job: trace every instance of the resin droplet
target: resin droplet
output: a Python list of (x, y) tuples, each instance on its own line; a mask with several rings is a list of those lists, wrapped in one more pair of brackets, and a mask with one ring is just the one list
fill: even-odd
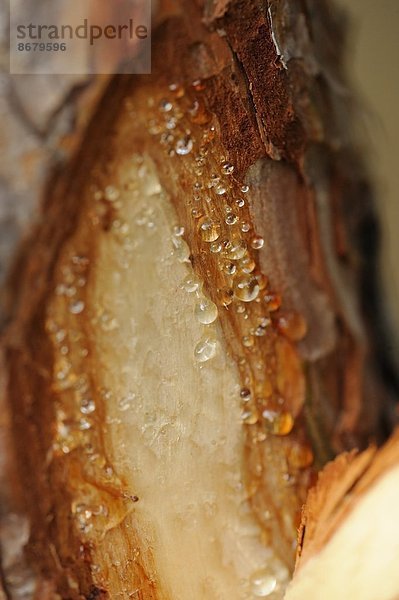
[(199, 362), (205, 362), (211, 359), (215, 356), (216, 352), (217, 345), (217, 341), (212, 337), (207, 336), (200, 341), (196, 346), (194, 350), (194, 355), (195, 359)]
[(209, 299), (204, 297), (199, 301), (195, 307), (195, 315), (199, 322), (203, 324), (209, 324), (215, 321), (218, 315), (218, 311), (216, 305)]
[(197, 291), (200, 287), (200, 282), (192, 275), (187, 275), (185, 279), (182, 282), (180, 287), (186, 291), (187, 292), (192, 293)]
[(204, 218), (199, 225), (199, 229), (202, 240), (209, 243), (216, 241), (219, 238), (221, 229), (219, 224), (214, 222), (207, 218)]
[(184, 226), (176, 225), (173, 229), (173, 235), (176, 237), (180, 237), (185, 234), (184, 233), (185, 231)]
[(243, 193), (247, 193), (249, 190), (249, 186), (244, 184), (243, 186), (242, 184), (241, 191)]
[(190, 153), (193, 147), (193, 143), (192, 139), (188, 136), (184, 136), (186, 137), (179, 139), (176, 143), (175, 148), (176, 154), (180, 155), (181, 156), (186, 155)]
[(221, 252), (222, 248), (222, 245), (218, 242), (216, 243), (212, 243), (210, 246), (210, 251), (213, 253), (217, 253)]
[(252, 425), (256, 424), (258, 420), (258, 416), (257, 411), (253, 408), (249, 408), (251, 409), (246, 409), (242, 412), (241, 417), (242, 420), (244, 424), (248, 425)]
[(117, 200), (118, 199), (120, 195), (119, 190), (115, 187), (110, 185), (105, 188), (104, 195), (105, 199), (109, 201), (109, 202), (113, 202)]
[(232, 174), (234, 170), (234, 166), (230, 163), (228, 162), (224, 162), (222, 165), (222, 172), (227, 175), (228, 175)]
[(264, 296), (264, 300), (267, 306), (267, 309), (271, 312), (275, 311), (279, 309), (281, 305), (281, 297), (277, 294), (270, 292)]
[(251, 590), (254, 596), (257, 597), (262, 598), (270, 596), (276, 590), (277, 586), (277, 581), (275, 577), (266, 569), (262, 569), (253, 574), (251, 578)]
[(245, 256), (247, 248), (246, 244), (243, 240), (239, 240), (239, 241), (231, 243), (232, 242), (228, 242), (225, 247), (225, 253), (228, 258), (234, 260), (239, 260)]
[(85, 306), (84, 302), (80, 300), (76, 300), (70, 304), (69, 309), (72, 314), (78, 314), (82, 313), (85, 307)]
[(171, 111), (173, 107), (172, 103), (168, 100), (166, 99), (162, 99), (159, 105), (159, 108), (161, 112), (169, 112)]
[(313, 463), (314, 457), (312, 450), (307, 444), (294, 443), (289, 449), (287, 458), (288, 462), (291, 467), (301, 469), (305, 468), (309, 466)]
[(250, 302), (254, 300), (258, 296), (260, 289), (259, 284), (256, 277), (244, 276), (237, 279), (234, 283), (234, 292), (236, 297), (241, 300), (245, 302)]
[(294, 420), (291, 414), (287, 412), (278, 412), (271, 410), (265, 410), (262, 414), (266, 430), (273, 434), (282, 436), (287, 435), (291, 432), (294, 425)]
[(262, 237), (258, 236), (254, 236), (251, 241), (251, 246), (252, 248), (257, 250), (262, 248), (264, 245), (264, 240)]
[(305, 320), (301, 314), (294, 312), (290, 313), (287, 313), (283, 315), (278, 319), (277, 324), (279, 329), (286, 337), (292, 341), (299, 341), (304, 338), (307, 332), (307, 325)]
[(238, 221), (238, 217), (237, 215), (233, 213), (229, 213), (226, 218), (225, 220), (226, 224), (230, 226), (236, 224)]
[(190, 250), (186, 242), (180, 237), (176, 238), (177, 237), (172, 237), (172, 241), (174, 248), (174, 252), (179, 262), (189, 262)]

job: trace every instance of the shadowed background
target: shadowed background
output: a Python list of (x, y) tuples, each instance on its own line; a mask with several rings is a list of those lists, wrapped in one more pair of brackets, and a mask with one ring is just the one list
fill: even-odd
[(399, 150), (399, 0), (339, 0), (349, 17), (348, 46), (347, 58), (350, 78), (358, 93), (362, 110), (359, 116), (364, 132), (365, 152), (376, 187), (377, 205), (381, 221), (383, 238), (381, 262), (384, 281), (388, 316), (395, 330), (395, 350), (399, 349), (399, 168), (398, 160)]

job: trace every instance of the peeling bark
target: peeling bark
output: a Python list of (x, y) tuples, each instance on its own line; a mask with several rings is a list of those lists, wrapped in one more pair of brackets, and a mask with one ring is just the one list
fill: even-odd
[[(179, 3), (161, 7), (153, 44), (153, 74), (149, 77), (117, 76), (110, 84), (72, 162), (47, 185), (41, 221), (22, 250), (9, 287), (11, 324), (4, 338), (5, 402), (8, 472), (18, 474), (9, 483), (3, 502), (5, 512), (14, 511), (31, 529), (24, 563), (35, 575), (36, 597), (72, 598), (247, 598), (269, 584), (272, 599), (282, 597), (294, 560), (294, 547), (301, 506), (320, 466), (337, 453), (384, 439), (393, 424), (393, 382), (382, 377), (386, 357), (375, 355), (381, 334), (377, 306), (361, 299), (377, 282), (367, 274), (373, 262), (364, 243), (375, 220), (367, 178), (353, 143), (350, 124), (354, 111), (342, 69), (342, 39), (327, 2), (286, 2)], [(188, 276), (198, 298), (182, 294), (178, 281)], [(147, 412), (153, 414), (155, 426), (143, 420)], [(168, 472), (168, 482), (154, 480)], [(12, 570), (4, 575), (9, 589)]]

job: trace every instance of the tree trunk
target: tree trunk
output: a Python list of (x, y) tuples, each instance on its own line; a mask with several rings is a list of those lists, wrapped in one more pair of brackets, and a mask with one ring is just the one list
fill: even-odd
[(370, 190), (353, 138), (351, 122), (357, 115), (343, 75), (341, 27), (328, 2), (283, 0), (266, 4), (254, 2), (175, 3), (161, 7), (153, 37), (153, 71), (151, 76), (117, 76), (111, 81), (71, 163), (47, 183), (41, 222), (22, 249), (10, 282), (10, 320), (3, 342), (5, 385), (3, 444), (7, 451), (3, 505), (3, 580), (8, 596), (18, 598), (126, 598), (155, 599), (283, 597), (294, 567), (296, 532), (303, 503), (319, 469), (338, 453), (385, 439), (393, 427), (395, 387), (387, 357), (381, 352), (382, 330), (377, 301), (376, 228)]

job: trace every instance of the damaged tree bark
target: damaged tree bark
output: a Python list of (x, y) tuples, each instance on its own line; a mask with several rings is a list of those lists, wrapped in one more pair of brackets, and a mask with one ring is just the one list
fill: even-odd
[(5, 516), (3, 520), (3, 547), (7, 550), (7, 530), (20, 540), (3, 564), (4, 583), (11, 597), (57, 598), (282, 598), (292, 573), (301, 507), (320, 467), (337, 453), (384, 439), (393, 426), (393, 393), (384, 356), (375, 354), (381, 339), (375, 293), (374, 216), (366, 174), (353, 144), (350, 124), (355, 114), (342, 71), (340, 28), (326, 2), (297, 3), (288, 0), (265, 5), (254, 2), (213, 3), (202, 6), (179, 2), (161, 9), (153, 43), (153, 75), (139, 77), (119, 76), (110, 83), (77, 154), (67, 169), (49, 182), (40, 225), (22, 250), (11, 281), (10, 325), (4, 339), (5, 412), (10, 422), (3, 427), (8, 460), (3, 473), (10, 475), (3, 500)]

